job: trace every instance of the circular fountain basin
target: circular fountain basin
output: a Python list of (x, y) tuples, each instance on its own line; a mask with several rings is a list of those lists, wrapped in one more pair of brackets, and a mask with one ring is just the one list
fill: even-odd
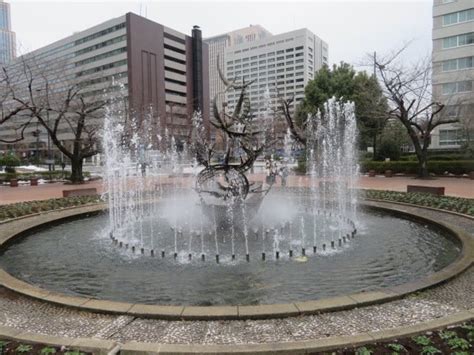
[(260, 251), (253, 253), (251, 261), (247, 262), (241, 245), (234, 261), (229, 254), (221, 255), (219, 264), (215, 263), (211, 248), (207, 253), (205, 262), (199, 257), (200, 251), (189, 261), (187, 250), (181, 250), (176, 259), (167, 253), (164, 258), (158, 252), (152, 257), (148, 251), (143, 256), (138, 248), (133, 252), (129, 249), (117, 247), (107, 235), (106, 227), (108, 216), (103, 214), (68, 221), (30, 233), (4, 248), (0, 260), (0, 266), (11, 275), (43, 289), (68, 295), (141, 304), (195, 306), (276, 304), (280, 303), (301, 302), (375, 290), (404, 284), (424, 278), (442, 269), (459, 257), (461, 250), (459, 241), (444, 229), (431, 224), (421, 223), (380, 210), (368, 208), (360, 210), (357, 235), (339, 247), (320, 249), (313, 255), (313, 249), (308, 246), (305, 257), (296, 247), (291, 258), (287, 253), (280, 255), (278, 261), (270, 248), (265, 260), (259, 259)]

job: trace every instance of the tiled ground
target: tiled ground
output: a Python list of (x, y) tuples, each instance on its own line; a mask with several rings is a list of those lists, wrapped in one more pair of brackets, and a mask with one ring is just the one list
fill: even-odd
[[(135, 318), (127, 316), (106, 315), (80, 311), (52, 305), (20, 296), (4, 289), (0, 289), (0, 325), (12, 327), (20, 330), (49, 335), (71, 337), (93, 337), (125, 342), (130, 340), (176, 344), (249, 344), (317, 339), (340, 335), (352, 335), (369, 331), (375, 331), (409, 325), (449, 315), (464, 310), (474, 308), (474, 266), (456, 278), (439, 287), (396, 301), (350, 310), (318, 315), (269, 320), (225, 321), (170, 321)], [(423, 213), (435, 219), (442, 219), (465, 230), (474, 236), (474, 220), (439, 212), (423, 210)], [(417, 207), (406, 207), (414, 211), (421, 212)]]
[[(407, 185), (440, 186), (444, 186), (446, 195), (470, 198), (474, 198), (474, 180), (470, 180), (466, 178), (439, 178), (431, 180), (421, 180), (410, 177), (398, 177), (386, 178), (382, 176), (373, 177), (361, 176), (356, 183), (357, 187), (364, 189), (371, 189), (401, 191), (406, 191)], [(23, 201), (39, 200), (62, 197), (62, 191), (64, 190), (88, 187), (95, 187), (100, 193), (102, 190), (102, 181), (94, 181), (78, 187), (77, 185), (65, 185), (61, 183), (47, 184), (36, 186), (22, 186), (13, 188), (6, 186), (0, 186), (0, 204), (4, 204)], [(304, 176), (290, 176), (288, 182), (288, 186), (308, 186), (309, 182), (308, 178)], [(252, 181), (264, 181), (266, 175), (262, 174), (256, 174), (249, 176)], [(167, 183), (169, 179), (161, 176), (160, 181), (163, 183)], [(192, 184), (191, 179), (181, 181), (190, 186)], [(280, 180), (278, 177), (276, 186), (280, 186)]]

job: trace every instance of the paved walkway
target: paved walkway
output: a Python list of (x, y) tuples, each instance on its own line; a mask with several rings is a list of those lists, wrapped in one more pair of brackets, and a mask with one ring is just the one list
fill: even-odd
[[(370, 189), (400, 191), (406, 191), (407, 185), (413, 184), (427, 186), (444, 186), (446, 195), (469, 198), (474, 198), (474, 181), (466, 178), (458, 178), (444, 177), (431, 180), (421, 180), (410, 177), (398, 177), (386, 178), (383, 176), (372, 177), (362, 176), (357, 180), (357, 187), (364, 189)], [(66, 185), (62, 183), (45, 184), (37, 186), (21, 186), (14, 188), (7, 186), (0, 186), (0, 204), (5, 204), (24, 201), (39, 200), (62, 197), (62, 191), (86, 187), (96, 187), (100, 193), (102, 190), (102, 181), (96, 181), (81, 185)], [(289, 176), (288, 183), (289, 186), (308, 186), (310, 179), (306, 176)], [(262, 174), (255, 174), (250, 176), (250, 180), (257, 181), (264, 181), (266, 175)], [(179, 180), (188, 186), (192, 183), (190, 178)], [(160, 181), (166, 183), (169, 179), (161, 177)], [(280, 185), (280, 178), (276, 183)]]
[[(0, 288), (0, 325), (20, 331), (46, 335), (73, 338), (82, 337), (112, 340), (122, 344), (132, 341), (167, 344), (227, 344), (233, 346), (240, 344), (262, 344), (324, 339), (331, 337), (355, 335), (373, 331), (380, 331), (413, 325), (469, 310), (474, 313), (474, 266), (458, 277), (440, 286), (400, 300), (345, 311), (281, 319), (233, 321), (171, 321), (139, 318), (127, 316), (100, 314), (66, 308), (30, 299)], [(406, 207), (407, 210), (445, 221), (462, 229), (474, 237), (474, 224), (472, 219), (437, 211), (426, 210), (418, 207)]]

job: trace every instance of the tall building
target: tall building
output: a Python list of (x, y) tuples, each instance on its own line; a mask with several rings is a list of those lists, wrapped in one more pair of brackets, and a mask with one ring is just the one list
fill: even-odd
[[(194, 26), (191, 37), (167, 27), (132, 13), (113, 19), (43, 47), (15, 60), (9, 67), (21, 66), (23, 59), (33, 58), (40, 68), (45, 68), (48, 75), (54, 76), (57, 70), (62, 70), (61, 80), (70, 80), (83, 86), (83, 96), (100, 98), (105, 89), (111, 89), (111, 82), (122, 83), (128, 94), (125, 104), (128, 111), (138, 117), (143, 117), (142, 113), (149, 112), (153, 108), (153, 127), (167, 128), (170, 135), (174, 135), (178, 142), (186, 139), (190, 133), (192, 113), (199, 109), (203, 114), (204, 124), (208, 127), (209, 108), (208, 61), (208, 45), (202, 42), (199, 26)], [(16, 133), (12, 128), (2, 127), (0, 137), (14, 137)], [(33, 124), (26, 133), (27, 139), (22, 144), (33, 142), (32, 133), (36, 128)], [(66, 141), (71, 138), (66, 128), (60, 138)], [(58, 69), (58, 62), (61, 58), (65, 60)]]
[(2, 0), (0, 0), (0, 65), (10, 62), (16, 55), (16, 41), (15, 32), (11, 31), (11, 26), (10, 5)]
[[(314, 78), (314, 74), (324, 65), (328, 63), (328, 44), (306, 28), (264, 38), (253, 42), (237, 44), (225, 49), (225, 75), (230, 79), (250, 81), (255, 80), (248, 92), (253, 113), (258, 117), (262, 117), (268, 109), (278, 110), (278, 103), (277, 96), (288, 98), (294, 96), (293, 109), (304, 97), (304, 88), (309, 81)], [(237, 102), (240, 93), (227, 93), (228, 106), (232, 109)], [(268, 100), (266, 92), (270, 94), (270, 107), (266, 107)]]
[(461, 123), (440, 125), (432, 133), (430, 149), (457, 149), (466, 141), (466, 132), (470, 130), (474, 135), (474, 2), (470, 0), (434, 0), (433, 9), (433, 53), (432, 57), (433, 63), (432, 81), (433, 85), (433, 98), (446, 105), (443, 114), (450, 118), (458, 118)]
[(208, 44), (209, 50), (209, 88), (210, 98), (212, 101), (217, 94), (218, 96), (219, 105), (225, 97), (222, 94), (225, 88), (223, 83), (219, 77), (217, 65), (219, 57), (219, 66), (224, 72), (225, 68), (225, 49), (232, 46), (244, 43), (248, 43), (260, 40), (267, 37), (272, 36), (272, 34), (261, 26), (259, 25), (250, 25), (250, 26), (227, 33), (205, 39), (204, 42)]

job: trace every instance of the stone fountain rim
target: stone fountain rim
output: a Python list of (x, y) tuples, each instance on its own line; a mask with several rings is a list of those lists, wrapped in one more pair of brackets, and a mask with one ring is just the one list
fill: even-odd
[[(388, 287), (373, 291), (345, 295), (311, 301), (307, 301), (279, 304), (272, 304), (237, 306), (192, 306), (150, 305), (94, 299), (93, 298), (72, 296), (46, 290), (23, 281), (14, 277), (0, 267), (0, 285), (8, 289), (28, 297), (55, 304), (74, 308), (85, 311), (119, 314), (145, 318), (153, 318), (175, 320), (220, 320), (280, 318), (345, 310), (383, 303), (404, 297), (412, 293), (436, 286), (453, 278), (471, 266), (474, 260), (474, 240), (466, 233), (443, 221), (438, 221), (416, 213), (410, 212), (402, 206), (385, 202), (383, 207), (379, 202), (367, 201), (360, 205), (373, 209), (382, 210), (436, 226), (448, 232), (448, 236), (458, 241), (461, 246), (461, 251), (455, 261), (439, 271), (418, 280), (392, 287)], [(105, 203), (53, 211), (37, 215), (22, 218), (5, 223), (0, 226), (7, 224), (10, 228), (0, 231), (0, 250), (17, 239), (39, 228), (82, 216), (103, 212), (106, 208)]]

